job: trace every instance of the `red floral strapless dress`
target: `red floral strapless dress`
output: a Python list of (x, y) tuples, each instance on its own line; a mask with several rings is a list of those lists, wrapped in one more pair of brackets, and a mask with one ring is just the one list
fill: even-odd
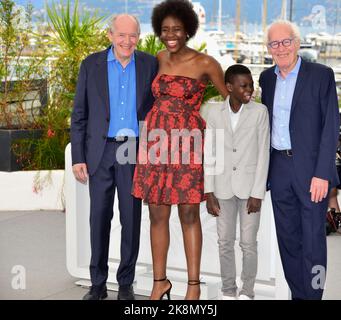
[(183, 76), (161, 74), (156, 77), (152, 84), (152, 90), (155, 97), (154, 105), (147, 115), (140, 137), (138, 161), (135, 169), (132, 192), (135, 197), (143, 199), (145, 203), (158, 204), (192, 204), (199, 203), (204, 200), (203, 159), (203, 142), (205, 123), (199, 112), (206, 85), (199, 80)]

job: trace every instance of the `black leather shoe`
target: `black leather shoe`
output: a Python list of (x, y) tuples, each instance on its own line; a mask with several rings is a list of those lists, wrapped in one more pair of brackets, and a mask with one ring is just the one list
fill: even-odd
[(104, 287), (100, 289), (95, 287), (91, 287), (89, 291), (83, 298), (83, 300), (102, 300), (106, 298), (107, 298), (107, 289), (105, 285)]
[(124, 285), (120, 286), (119, 285), (118, 297), (117, 295), (117, 300), (135, 300), (135, 297), (133, 287), (132, 285)]

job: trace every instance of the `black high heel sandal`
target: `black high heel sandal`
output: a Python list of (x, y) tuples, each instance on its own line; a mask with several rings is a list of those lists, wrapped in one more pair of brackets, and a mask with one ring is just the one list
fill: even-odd
[(154, 282), (165, 281), (167, 280), (170, 285), (170, 287), (161, 295), (159, 300), (162, 300), (165, 294), (167, 295), (168, 300), (170, 300), (170, 292), (172, 288), (172, 282), (171, 284), (170, 280), (166, 279), (168, 278), (166, 277), (162, 279), (154, 279)]

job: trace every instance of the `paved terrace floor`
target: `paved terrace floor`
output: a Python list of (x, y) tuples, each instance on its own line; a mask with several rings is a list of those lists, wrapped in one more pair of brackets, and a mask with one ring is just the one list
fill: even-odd
[[(0, 211), (0, 300), (6, 300), (10, 299), (19, 300), (27, 299), (40, 300), (80, 300), (88, 289), (75, 285), (76, 278), (71, 277), (66, 268), (65, 220), (65, 213), (56, 211), (10, 212)], [(335, 300), (341, 300), (341, 235), (335, 234), (328, 236), (328, 274), (324, 299)], [(12, 271), (13, 266), (25, 266), (26, 274), (26, 290), (16, 290), (12, 288), (12, 282), (15, 275)], [(116, 299), (117, 292), (110, 291), (108, 299)], [(148, 299), (143, 296), (137, 296), (137, 299)]]

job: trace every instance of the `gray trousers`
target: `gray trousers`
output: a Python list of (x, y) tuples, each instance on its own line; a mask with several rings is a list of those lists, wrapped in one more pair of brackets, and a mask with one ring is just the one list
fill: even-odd
[(218, 199), (221, 211), (217, 219), (217, 225), (220, 265), (222, 282), (222, 291), (224, 295), (235, 296), (237, 291), (236, 280), (236, 271), (234, 245), (236, 238), (236, 225), (238, 212), (240, 223), (240, 239), (239, 244), (242, 250), (243, 255), (241, 279), (243, 283), (242, 289), (239, 293), (254, 298), (254, 285), (257, 272), (257, 233), (259, 228), (260, 218), (260, 212), (248, 214), (246, 208), (247, 200), (238, 198), (235, 196), (230, 199)]

